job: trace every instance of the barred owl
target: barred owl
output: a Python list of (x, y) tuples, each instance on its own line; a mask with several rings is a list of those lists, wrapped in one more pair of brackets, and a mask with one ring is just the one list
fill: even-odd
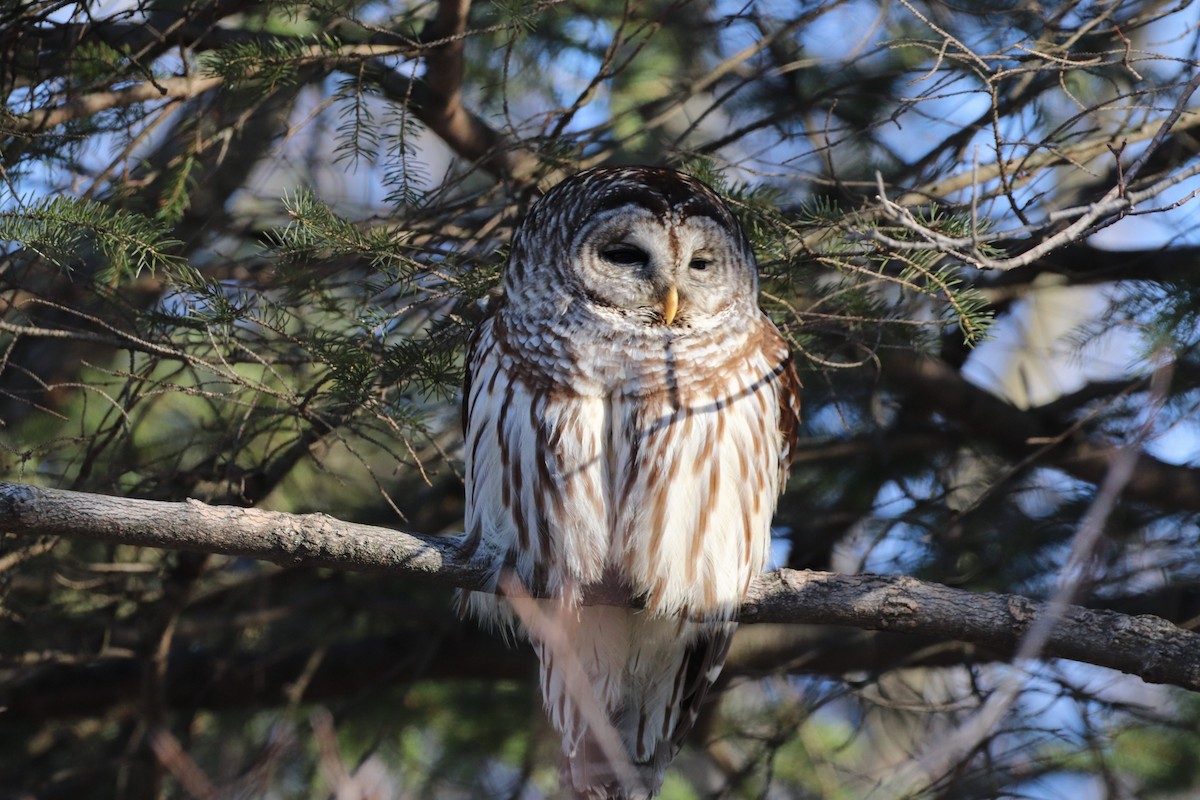
[[(513, 237), (502, 300), (472, 336), (464, 397), (467, 553), (494, 565), (493, 580), (512, 575), (553, 615), (556, 636), (527, 630), (539, 658), (544, 707), (563, 739), (563, 777), (574, 798), (651, 798), (724, 662), (735, 624), (731, 620), (750, 582), (765, 566), (776, 499), (787, 471), (798, 422), (798, 381), (786, 342), (757, 305), (757, 272), (750, 244), (728, 207), (707, 185), (672, 170), (651, 168), (596, 168), (563, 180), (536, 203)], [(522, 628), (508, 600), (482, 591), (461, 596), (460, 609), (502, 628)], [(631, 608), (584, 604), (586, 594), (597, 589), (628, 599)]]

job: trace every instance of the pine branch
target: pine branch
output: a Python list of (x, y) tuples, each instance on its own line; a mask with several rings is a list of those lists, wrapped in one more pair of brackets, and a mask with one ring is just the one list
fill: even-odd
[[(10, 532), (28, 536), (59, 535), (124, 544), (249, 557), (279, 564), (411, 576), (449, 586), (478, 589), (485, 586), (488, 566), (458, 558), (459, 537), (423, 535), (343, 522), (322, 514), (296, 515), (252, 509), (210, 506), (193, 500), (173, 503), (113, 497), (0, 482), (0, 523)], [(904, 576), (848, 575), (811, 571), (779, 570), (755, 581), (739, 616), (742, 622), (833, 624), (958, 640), (1010, 653), (1044, 609), (1043, 604), (1017, 595), (985, 594), (953, 589)], [(1177, 627), (1164, 619), (1068, 606), (1042, 652), (1043, 657), (1073, 659), (1134, 674), (1147, 681), (1200, 690), (1200, 635)], [(621, 602), (620, 598), (593, 596), (591, 602)]]

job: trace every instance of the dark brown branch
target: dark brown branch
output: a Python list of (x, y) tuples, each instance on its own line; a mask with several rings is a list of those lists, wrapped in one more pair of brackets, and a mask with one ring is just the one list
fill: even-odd
[(1192, 279), (1200, 262), (1200, 248), (1180, 246), (1124, 251), (1107, 250), (1080, 241), (1064, 247), (1029, 265), (998, 274), (988, 282), (988, 287), (1026, 287), (1041, 274), (1048, 273), (1065, 276), (1070, 285), (1088, 285), (1121, 281), (1143, 281), (1166, 282)]
[[(1115, 446), (1090, 441), (1080, 433), (1071, 431), (1060, 421), (1046, 418), (1038, 409), (1021, 409), (971, 383), (948, 364), (907, 353), (898, 353), (886, 359), (884, 373), (900, 391), (915, 401), (924, 411), (940, 413), (982, 439), (993, 443), (1007, 454), (1018, 459), (1042, 457), (1044, 462), (1090, 483), (1099, 483), (1107, 472), (1116, 450)], [(1155, 504), (1171, 510), (1200, 511), (1200, 469), (1171, 465), (1144, 453), (1139, 456), (1134, 474), (1122, 493), (1130, 499)]]
[(406, 76), (371, 62), (364, 69), (364, 75), (377, 85), (383, 96), (393, 102), (409, 106), (414, 117), (424, 124), (462, 158), (477, 162), (492, 175), (511, 179), (517, 182), (527, 182), (536, 170), (538, 163), (536, 156), (505, 136), (459, 104), (456, 109), (448, 108), (446, 102), (424, 82), (411, 80)]
[[(191, 641), (177, 641), (171, 652), (165, 684), (167, 705), (173, 709), (214, 709), (280, 706), (290, 701), (321, 702), (406, 683), (434, 674), (441, 680), (534, 680), (537, 664), (530, 648), (512, 645), (471, 625), (456, 625), (448, 617), (422, 615), (425, 626), (388, 635), (286, 650), (215, 652)], [(848, 672), (880, 674), (899, 667), (940, 666), (995, 660), (999, 655), (956, 642), (939, 642), (919, 637), (867, 632), (831, 626), (757, 625), (739, 629), (722, 674), (722, 683), (776, 673), (838, 675)], [(135, 654), (111, 654), (91, 660), (37, 665), (0, 692), (5, 721), (17, 722), (98, 716), (117, 706), (134, 707), (143, 670)], [(301, 698), (290, 695), (299, 675), (308, 674)]]
[[(257, 29), (217, 26), (217, 21), (262, 5), (258, 0), (222, 0), (200, 7), (181, 11), (159, 10), (149, 12), (138, 22), (61, 23), (41, 24), (12, 29), (10, 36), (0, 38), (0, 42), (20, 42), (27, 58), (58, 66), (76, 47), (101, 42), (118, 51), (130, 52), (141, 61), (149, 62), (175, 46), (197, 53), (241, 43), (295, 42), (300, 37), (267, 33)], [(363, 31), (354, 26), (334, 27), (328, 31), (347, 44), (387, 45), (403, 49), (410, 54), (418, 52), (420, 45), (399, 33), (382, 30)]]
[(17, 65), (37, 68), (43, 65), (60, 66), (76, 48), (82, 45), (101, 42), (120, 52), (128, 53), (136, 60), (147, 62), (157, 57), (171, 47), (207, 48), (229, 40), (228, 36), (239, 36), (242, 32), (216, 25), (219, 21), (262, 5), (258, 0), (212, 0), (206, 3), (192, 5), (186, 11), (152, 10), (137, 22), (116, 22), (109, 20), (69, 23), (44, 23), (13, 27), (0, 36), (0, 44), (9, 48), (23, 59)]
[[(429, 44), (417, 44), (400, 35), (382, 32), (352, 37), (357, 44), (391, 45), (425, 57), (426, 66), (424, 78), (415, 81), (373, 60), (364, 63), (360, 55), (346, 58), (354, 72), (361, 70), (391, 100), (411, 107), (413, 114), (462, 158), (478, 162), (493, 175), (527, 183), (540, 164), (532, 152), (505, 136), (463, 105), (462, 95), (469, 0), (442, 0), (422, 39)], [(282, 41), (289, 38), (215, 26), (211, 23), (249, 0), (218, 0), (192, 17), (172, 12), (150, 14), (144, 23), (91, 25), (77, 24), (27, 28), (20, 34), (33, 40), (36, 50), (50, 52), (96, 40), (141, 53), (143, 58), (153, 59), (169, 46), (187, 47), (197, 52), (246, 41)], [(113, 107), (147, 101), (191, 96), (222, 81), (217, 78), (198, 79), (181, 77), (147, 82), (120, 90), (99, 91), (61, 104), (15, 117), (7, 126), (15, 132), (28, 133), (39, 131)], [(339, 59), (329, 58), (329, 64), (337, 64)]]
[[(343, 522), (321, 514), (295, 515), (251, 509), (211, 506), (195, 501), (172, 503), (111, 497), (0, 482), (0, 526), (20, 535), (61, 535), (117, 543), (250, 557), (286, 565), (320, 566), (350, 571), (408, 575), (447, 585), (478, 589), (484, 585), (487, 567), (458, 557), (458, 537), (426, 536)], [(753, 585), (739, 618), (744, 622), (833, 624), (959, 640), (1010, 653), (1042, 609), (1042, 604), (1020, 596), (972, 593), (900, 576), (851, 575), (783, 570), (760, 577)], [(1049, 640), (1043, 655), (1074, 659), (1138, 675), (1145, 680), (1200, 690), (1200, 636), (1159, 618), (1068, 607)]]
[(478, 162), (493, 175), (521, 182), (527, 182), (537, 169), (538, 161), (535, 155), (507, 138), (462, 104), (462, 85), (465, 67), (464, 50), (470, 0), (442, 0), (422, 40), (441, 43), (429, 51), (425, 58), (425, 76), (419, 80), (411, 80), (406, 76), (376, 64), (369, 64), (365, 72), (387, 98), (410, 107), (414, 115), (461, 157)]

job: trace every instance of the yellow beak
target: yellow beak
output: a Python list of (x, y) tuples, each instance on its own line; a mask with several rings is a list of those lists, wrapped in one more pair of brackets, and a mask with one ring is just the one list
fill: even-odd
[(665, 325), (671, 325), (677, 314), (679, 301), (677, 288), (672, 285), (667, 290), (661, 299), (661, 312)]

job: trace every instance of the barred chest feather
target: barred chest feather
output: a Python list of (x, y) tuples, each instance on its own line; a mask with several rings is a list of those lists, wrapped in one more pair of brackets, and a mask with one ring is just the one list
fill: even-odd
[[(613, 341), (588, 341), (567, 316), (535, 326), (501, 313), (484, 324), (472, 353), (466, 436), (468, 548), (492, 548), (497, 570), (507, 567), (535, 591), (577, 602), (586, 586), (617, 582), (656, 616), (681, 613), (729, 619), (752, 578), (765, 567), (774, 502), (786, 458), (780, 415), (787, 401), (780, 384), (790, 366), (787, 346), (760, 311), (740, 309), (701, 336), (677, 335), (635, 324), (606, 326)], [(505, 604), (475, 593), (466, 599), (474, 613), (502, 624), (510, 622)]]

